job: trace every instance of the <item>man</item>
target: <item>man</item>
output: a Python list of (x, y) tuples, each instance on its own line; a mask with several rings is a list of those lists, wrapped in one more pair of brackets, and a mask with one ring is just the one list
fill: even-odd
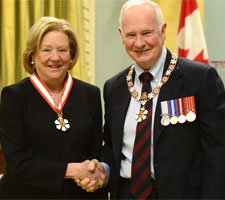
[[(225, 95), (223, 83), (214, 68), (204, 64), (195, 62), (174, 55), (163, 45), (166, 38), (166, 25), (163, 20), (161, 11), (157, 4), (149, 0), (130, 0), (125, 3), (121, 11), (119, 31), (124, 45), (129, 56), (134, 60), (134, 64), (130, 66), (107, 81), (104, 87), (105, 113), (105, 124), (104, 128), (105, 144), (103, 151), (104, 161), (110, 167), (110, 174), (109, 183), (112, 199), (139, 199), (160, 198), (172, 199), (225, 198), (225, 107)], [(153, 90), (141, 91), (146, 80), (139, 80), (139, 76), (145, 71), (150, 72), (150, 85)], [(138, 134), (145, 129), (147, 139), (142, 140)], [(137, 140), (139, 140), (139, 147), (136, 146)], [(142, 160), (138, 160), (138, 156), (142, 156)], [(144, 153), (139, 151), (144, 148)]]

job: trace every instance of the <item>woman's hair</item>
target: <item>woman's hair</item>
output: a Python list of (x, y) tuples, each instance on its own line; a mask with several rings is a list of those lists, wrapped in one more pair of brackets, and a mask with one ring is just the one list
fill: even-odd
[(33, 55), (39, 50), (43, 37), (48, 33), (52, 31), (60, 31), (64, 33), (68, 36), (70, 49), (71, 58), (71, 62), (69, 68), (68, 67), (69, 70), (73, 68), (76, 63), (77, 59), (78, 59), (79, 51), (77, 39), (74, 31), (70, 23), (67, 21), (63, 19), (59, 19), (54, 17), (42, 17), (32, 26), (29, 32), (28, 37), (23, 55), (23, 61), (24, 67), (27, 72), (31, 74), (35, 71), (35, 66), (31, 63), (32, 59), (32, 55)]

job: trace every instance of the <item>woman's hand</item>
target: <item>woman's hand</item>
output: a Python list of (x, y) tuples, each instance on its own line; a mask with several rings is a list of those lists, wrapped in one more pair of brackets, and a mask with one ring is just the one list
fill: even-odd
[(88, 171), (93, 174), (89, 177), (87, 176), (86, 178), (82, 179), (83, 178), (74, 179), (74, 181), (78, 184), (76, 185), (83, 187), (81, 188), (85, 190), (88, 192), (93, 192), (98, 189), (102, 187), (106, 182), (107, 180), (106, 173), (105, 169), (101, 163), (99, 163), (99, 161), (95, 159), (94, 159), (90, 161), (88, 167)]

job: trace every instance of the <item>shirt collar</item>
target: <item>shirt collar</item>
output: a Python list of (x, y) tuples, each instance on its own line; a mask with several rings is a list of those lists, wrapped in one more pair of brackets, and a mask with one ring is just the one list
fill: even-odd
[[(163, 71), (166, 58), (167, 51), (164, 45), (162, 51), (162, 52), (159, 58), (152, 68), (147, 71), (150, 72), (154, 78), (154, 80), (161, 80)], [(138, 82), (139, 84), (140, 82), (140, 81), (138, 77), (141, 76), (139, 75), (145, 71), (146, 70), (144, 70), (135, 63), (134, 66), (135, 64), (135, 69), (136, 75), (135, 73), (135, 78)]]

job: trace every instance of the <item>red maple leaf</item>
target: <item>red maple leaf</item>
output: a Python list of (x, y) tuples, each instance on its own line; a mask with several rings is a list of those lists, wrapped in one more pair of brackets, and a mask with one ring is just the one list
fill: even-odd
[(190, 49), (185, 50), (185, 49), (178, 48), (178, 55), (182, 57), (186, 57), (185, 58), (188, 56), (189, 50)]
[(203, 58), (204, 52), (204, 50), (202, 50), (195, 58), (194, 60), (197, 61), (202, 62), (208, 64), (209, 64), (209, 61)]

